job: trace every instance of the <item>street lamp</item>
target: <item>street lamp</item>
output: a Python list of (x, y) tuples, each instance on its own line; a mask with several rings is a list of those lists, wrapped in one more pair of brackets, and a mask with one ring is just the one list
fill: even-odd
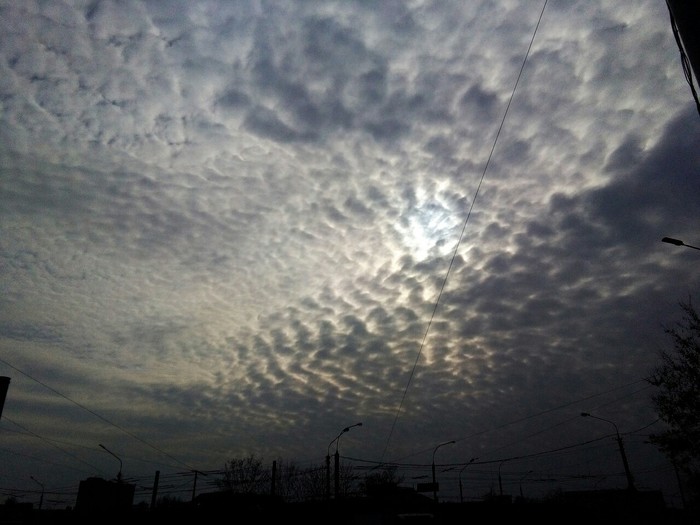
[(503, 494), (502, 480), (501, 473), (501, 467), (505, 460), (499, 463), (498, 472), (499, 492), (499, 493), (502, 498)]
[(520, 479), (519, 486), (519, 491), (521, 499), (525, 498), (524, 497), (523, 495), (522, 484), (523, 480), (529, 476), (533, 471), (534, 470), (530, 470), (524, 474)]
[(119, 471), (117, 475), (117, 481), (121, 483), (122, 475), (122, 460), (115, 454), (109, 450), (104, 446), (104, 445), (100, 444), (98, 445), (107, 452), (118, 460), (120, 465)]
[(340, 437), (354, 427), (362, 426), (362, 422), (357, 423), (344, 428), (329, 444), (327, 448), (326, 465), (326, 476), (327, 482), (326, 495), (327, 499), (330, 499), (330, 447), (335, 441), (336, 445), (334, 464), (335, 497), (337, 500), (339, 493), (340, 476), (339, 467), (339, 443)]
[(460, 503), (463, 503), (463, 488), (461, 476), (462, 472), (472, 463), (479, 458), (474, 457), (476, 458), (471, 458), (468, 463), (464, 465), (460, 471), (459, 476), (459, 483), (460, 499)]
[(31, 479), (41, 486), (42, 492), (41, 492), (38, 510), (41, 510), (42, 508), (44, 496), (44, 484), (40, 482), (35, 478), (32, 476), (30, 476)]
[(698, 250), (700, 250), (700, 247), (698, 247), (686, 244), (681, 240), (680, 240), (673, 238), (668, 237), (664, 237), (661, 241), (667, 243), (672, 244), (678, 246), (683, 246)]
[(628, 463), (626, 455), (622, 438), (620, 434), (617, 426), (614, 422), (591, 414), (583, 411), (580, 415), (583, 417), (589, 417), (610, 423), (615, 429), (616, 434), (616, 438), (623, 463), (627, 480), (628, 485), (628, 489), (633, 491), (636, 490), (631, 472)]
[(434, 448), (432, 456), (432, 476), (433, 496), (436, 503), (438, 502), (437, 495), (437, 487), (435, 469), (435, 454), (438, 449), (443, 446), (449, 444), (453, 444), (456, 442), (453, 440), (451, 441), (445, 442), (438, 445)]

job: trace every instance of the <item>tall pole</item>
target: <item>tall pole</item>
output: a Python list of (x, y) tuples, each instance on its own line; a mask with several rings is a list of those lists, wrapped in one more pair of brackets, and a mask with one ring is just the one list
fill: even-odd
[(684, 490), (683, 485), (678, 468), (677, 464), (675, 459), (671, 459), (672, 465), (674, 469), (675, 474), (677, 483), (678, 483), (680, 496), (681, 497), (682, 507), (684, 510), (686, 507), (686, 502)]
[(1, 418), (8, 388), (9, 388), (10, 378), (5, 376), (0, 376), (0, 418)]
[(39, 503), (38, 510), (41, 510), (43, 505), (44, 493), (44, 484), (40, 482), (35, 478), (32, 476), (30, 476), (31, 479), (41, 486), (42, 491), (41, 492)]
[(115, 454), (109, 450), (103, 445), (99, 443), (99, 447), (100, 447), (118, 460), (120, 465), (119, 471), (117, 475), (117, 481), (121, 483), (122, 475), (122, 460)]
[(276, 460), (273, 460), (272, 470), (271, 489), (270, 487), (271, 495), (273, 498), (276, 494), (276, 486), (277, 468), (277, 464)]
[(155, 475), (152, 493), (151, 502), (151, 510), (154, 510), (156, 506), (158, 488), (159, 482), (160, 472), (158, 469), (155, 473)]
[(330, 499), (330, 448), (335, 442), (336, 446), (334, 460), (335, 499), (339, 497), (340, 474), (339, 463), (339, 440), (341, 436), (352, 428), (358, 426), (362, 426), (362, 422), (358, 422), (358, 423), (345, 427), (329, 444), (327, 448), (326, 463), (326, 500)]
[(336, 441), (335, 459), (334, 466), (335, 497), (338, 500), (340, 493), (340, 471), (339, 450), (339, 446), (340, 438), (344, 433), (349, 431), (352, 428), (358, 426), (362, 426), (362, 422), (358, 422), (345, 428), (340, 432), (335, 441)]
[(431, 468), (432, 466), (432, 476), (433, 498), (435, 503), (438, 503), (437, 490), (436, 476), (435, 467), (435, 454), (438, 449), (443, 446), (456, 443), (452, 439), (451, 441), (445, 442), (438, 445), (433, 449)]
[(581, 415), (583, 417), (589, 417), (610, 423), (615, 428), (616, 436), (616, 440), (618, 444), (619, 451), (622, 459), (628, 485), (628, 489), (633, 491), (636, 490), (631, 472), (628, 463), (624, 447), (623, 441), (618, 429), (617, 425), (612, 421), (590, 414), (591, 413), (582, 412)]
[(334, 455), (334, 496), (336, 500), (339, 498), (340, 490), (340, 471), (339, 452), (337, 448)]
[(501, 473), (501, 467), (503, 463), (503, 461), (499, 463), (498, 475), (499, 489), (499, 493), (502, 498), (503, 495), (503, 491)]
[[(330, 477), (330, 453), (328, 452), (326, 456), (326, 500), (330, 500), (330, 484), (331, 486)], [(330, 445), (329, 443), (329, 447), (330, 449)]]
[(681, 41), (689, 60), (692, 71), (695, 75), (697, 80), (700, 75), (700, 6), (696, 1), (678, 0), (667, 0), (667, 4), (672, 17), (678, 29)]
[(463, 489), (461, 476), (463, 471), (472, 463), (479, 458), (471, 458), (468, 463), (464, 465), (460, 471), (459, 476), (459, 485), (460, 499), (460, 503), (463, 503)]
[(523, 495), (522, 484), (523, 480), (530, 474), (534, 471), (531, 470), (521, 477), (519, 484), (519, 491), (521, 499), (525, 498), (524, 497)]
[(669, 11), (672, 31), (681, 55), (681, 63), (684, 75), (690, 87), (698, 111), (700, 114), (700, 101), (694, 85), (693, 76), (698, 80), (700, 72), (700, 37), (698, 36), (700, 27), (700, 4), (695, 0), (666, 0)]
[(201, 475), (207, 476), (207, 474), (203, 472), (197, 470), (193, 470), (194, 476), (192, 492), (191, 498), (191, 502), (194, 503), (196, 495), (196, 488), (197, 484), (198, 474), (203, 474)]

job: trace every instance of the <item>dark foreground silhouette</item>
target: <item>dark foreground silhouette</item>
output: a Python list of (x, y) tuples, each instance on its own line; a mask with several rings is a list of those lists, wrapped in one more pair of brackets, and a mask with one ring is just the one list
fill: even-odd
[(698, 514), (685, 510), (666, 508), (660, 492), (599, 491), (564, 493), (559, 497), (546, 501), (513, 500), (509, 497), (469, 503), (436, 503), (431, 499), (411, 490), (397, 491), (391, 494), (384, 494), (380, 497), (362, 497), (317, 502), (287, 503), (278, 498), (265, 495), (249, 495), (221, 492), (202, 494), (193, 502), (172, 504), (165, 507), (151, 509), (142, 505), (127, 509), (101, 508), (99, 504), (83, 504), (82, 509), (44, 510), (34, 509), (31, 504), (7, 504), (0, 507), (0, 524), (65, 524), (124, 523), (130, 525), (183, 523), (215, 523), (223, 521), (230, 523), (290, 523), (348, 525), (390, 525), (413, 524), (452, 525), (534, 522), (539, 524), (594, 525), (614, 524), (619, 525), (699, 525)]

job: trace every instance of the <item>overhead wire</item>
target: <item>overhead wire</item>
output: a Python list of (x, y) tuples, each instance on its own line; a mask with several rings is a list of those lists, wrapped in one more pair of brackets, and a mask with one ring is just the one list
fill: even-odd
[[(20, 428), (32, 436), (41, 440), (65, 454), (78, 462), (88, 466), (93, 472), (99, 469), (93, 465), (83, 460), (74, 454), (57, 445), (55, 441), (44, 437), (28, 429), (22, 425), (16, 422), (4, 415), (2, 419), (6, 420)], [(24, 454), (17, 454), (33, 459), (38, 459)], [(58, 464), (53, 462), (49, 463)], [(41, 460), (45, 462), (47, 460)]]
[(148, 442), (121, 426), (108, 419), (96, 412), (69, 397), (43, 382), (37, 379), (6, 361), (0, 358), (0, 362), (41, 385), (52, 392), (72, 403), (108, 424), (156, 451), (191, 470), (195, 469), (194, 468), (158, 447)]
[(458, 239), (439, 291), (419, 349), (393, 420), (381, 459), (383, 460), (386, 454), (407, 394), (409, 388), (416, 370), (442, 296), (463, 238), (476, 201), (488, 169), (501, 133), (518, 85), (526, 64), (546, 7), (548, 0), (545, 0), (541, 10), (521, 66), (499, 126), (486, 162), (465, 219)]

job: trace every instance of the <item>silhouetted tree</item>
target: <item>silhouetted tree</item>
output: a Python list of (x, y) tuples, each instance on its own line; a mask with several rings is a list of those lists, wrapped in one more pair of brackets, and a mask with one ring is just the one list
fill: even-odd
[(353, 465), (345, 464), (341, 462), (339, 472), (339, 495), (342, 497), (347, 497), (351, 496), (355, 493), (358, 483), (358, 478), (355, 473)]
[(216, 481), (217, 485), (221, 488), (235, 493), (250, 494), (260, 494), (269, 493), (271, 482), (271, 472), (263, 466), (263, 460), (252, 453), (251, 455), (245, 458), (235, 458), (230, 460), (225, 464), (222, 478)]
[(298, 490), (297, 494), (298, 498), (296, 501), (319, 501), (325, 498), (326, 490), (326, 470), (324, 465), (319, 467), (311, 468), (302, 472), (297, 481), (297, 485)]
[(652, 435), (650, 439), (666, 455), (687, 481), (685, 488), (688, 503), (694, 502), (696, 508), (700, 502), (700, 316), (693, 306), (690, 297), (687, 302), (679, 302), (683, 312), (682, 319), (673, 326), (664, 328), (665, 333), (670, 334), (675, 351), (661, 351), (661, 363), (646, 381), (659, 388), (651, 397), (659, 416), (667, 425), (668, 429), (661, 433)]
[(395, 492), (399, 486), (403, 482), (403, 478), (396, 475), (396, 467), (386, 467), (379, 471), (366, 475), (364, 479), (360, 484), (360, 491), (369, 497), (385, 497)]
[(258, 457), (253, 454), (245, 458), (233, 458), (226, 462), (221, 479), (215, 480), (216, 485), (221, 489), (240, 494), (270, 495), (272, 491), (273, 464), (277, 464), (274, 470), (275, 480), (275, 495), (284, 501), (295, 502), (324, 499), (325, 491), (325, 467), (321, 466), (301, 470), (295, 463), (287, 463), (280, 459), (268, 464), (264, 463), (262, 458)]
[(303, 469), (292, 462), (287, 463), (277, 459), (276, 490), (276, 494), (281, 497), (284, 501), (291, 502), (296, 502), (321, 499), (324, 493), (324, 479), (325, 469), (321, 467), (314, 467), (307, 469)]
[(167, 508), (180, 507), (186, 505), (182, 498), (175, 496), (169, 495), (165, 495), (159, 498), (158, 497), (157, 506), (159, 508)]

